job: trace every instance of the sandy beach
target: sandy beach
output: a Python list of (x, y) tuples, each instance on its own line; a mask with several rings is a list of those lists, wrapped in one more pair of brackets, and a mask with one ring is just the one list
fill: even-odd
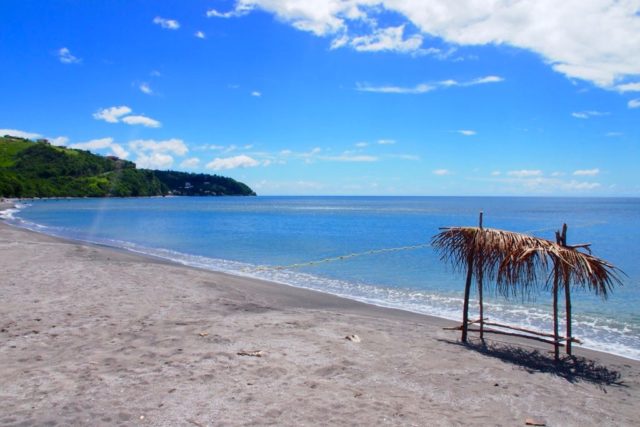
[[(271, 283), (190, 268), (121, 251), (59, 239), (0, 224), (0, 426), (37, 425), (151, 425), (155, 426), (316, 425), (484, 425), (524, 425), (529, 418), (549, 426), (638, 425), (637, 403), (640, 399), (640, 362), (577, 348), (577, 360), (554, 368), (548, 346), (490, 337), (485, 348), (478, 343), (462, 347), (458, 332), (442, 329), (453, 324), (442, 319), (372, 306), (324, 294)], [(356, 341), (344, 338), (356, 334)]]

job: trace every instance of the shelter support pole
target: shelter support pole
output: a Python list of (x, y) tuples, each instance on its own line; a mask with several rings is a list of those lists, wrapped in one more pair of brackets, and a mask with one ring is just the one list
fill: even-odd
[(559, 273), (558, 260), (554, 260), (554, 272), (553, 295), (553, 325), (554, 329), (553, 333), (554, 341), (554, 359), (557, 363), (559, 360), (559, 338), (558, 315), (558, 291)]
[(470, 253), (467, 260), (467, 275), (466, 279), (465, 288), (463, 310), (462, 333), (461, 339), (463, 343), (467, 343), (468, 321), (468, 317), (469, 301), (471, 284), (472, 280), (473, 266), (473, 253)]
[[(571, 356), (572, 354), (572, 328), (571, 305), (570, 285), (569, 281), (570, 279), (569, 275), (565, 273), (563, 276), (563, 283), (565, 294), (566, 323), (566, 353)], [(562, 246), (567, 246), (567, 224), (565, 223), (562, 228), (561, 241)]]
[[(484, 343), (484, 324), (483, 301), (483, 274), (482, 269), (478, 274), (477, 280), (478, 286), (479, 310), (479, 315), (480, 321), (479, 325), (480, 333), (480, 338)], [(483, 214), (482, 210), (479, 214), (479, 226), (480, 232), (483, 232)], [(481, 258), (480, 263), (483, 267), (484, 262)], [(479, 255), (482, 256), (482, 254)]]

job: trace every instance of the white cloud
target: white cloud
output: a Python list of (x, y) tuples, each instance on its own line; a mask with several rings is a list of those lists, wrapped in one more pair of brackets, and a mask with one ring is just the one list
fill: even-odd
[(640, 108), (640, 98), (636, 99), (633, 99), (628, 102), (628, 108), (633, 109)]
[(139, 85), (139, 87), (140, 91), (146, 94), (151, 95), (154, 93), (149, 84), (144, 82)]
[(262, 95), (262, 93), (258, 91), (252, 91), (251, 94), (251, 96), (257, 97), (261, 97)]
[(569, 182), (562, 183), (562, 188), (569, 191), (573, 190), (584, 191), (589, 190), (593, 190), (601, 187), (601, 184), (596, 182), (581, 182), (573, 180)]
[(128, 152), (120, 145), (114, 142), (112, 137), (108, 137), (106, 138), (95, 139), (84, 142), (73, 144), (69, 147), (72, 148), (86, 150), (95, 150), (110, 149), (112, 153), (116, 156), (120, 158), (125, 159), (129, 156), (129, 152)]
[(253, 5), (249, 2), (243, 2), (239, 1), (236, 5), (235, 9), (229, 12), (225, 12), (223, 13), (213, 9), (208, 10), (206, 14), (207, 17), (226, 18), (230, 18), (239, 17), (247, 14), (253, 9)]
[(622, 132), (618, 132), (612, 131), (613, 132), (608, 132), (604, 135), (607, 137), (620, 137), (624, 135)]
[(633, 55), (640, 43), (640, 22), (638, 1), (632, 0), (567, 0), (560, 2), (553, 0), (521, 1), (503, 0), (478, 1), (474, 0), (318, 0), (314, 1), (292, 0), (236, 0), (234, 9), (228, 12), (209, 11), (206, 15), (227, 18), (242, 16), (257, 8), (275, 15), (277, 19), (303, 31), (330, 38), (332, 47), (346, 46), (349, 40), (359, 37), (374, 39), (380, 30), (377, 25), (379, 16), (393, 14), (405, 20), (401, 25), (409, 24), (416, 30), (405, 39), (435, 37), (453, 46), (507, 45), (537, 53), (553, 69), (569, 78), (585, 80), (604, 88), (624, 90), (626, 86), (633, 88), (636, 82), (628, 82), (640, 75), (640, 55)]
[(197, 31), (194, 35), (195, 37), (201, 39), (205, 39), (206, 37), (205, 33), (201, 31)]
[(139, 167), (146, 168), (166, 169), (172, 166), (174, 159), (171, 154), (181, 156), (185, 155), (189, 150), (182, 140), (174, 138), (166, 140), (155, 140), (151, 139), (143, 140), (134, 140), (129, 142), (129, 148), (138, 154), (135, 162)]
[(366, 142), (359, 142), (354, 145), (359, 148), (363, 148), (368, 146), (368, 143)]
[(630, 83), (622, 84), (615, 86), (618, 91), (623, 93), (628, 92), (640, 92), (640, 82), (634, 82)]
[[(404, 33), (405, 25), (401, 25), (397, 27), (390, 27), (382, 29), (375, 29), (372, 34), (355, 37), (348, 43), (357, 51), (366, 52), (385, 51), (410, 52), (419, 52), (424, 39), (421, 35), (415, 34), (407, 38), (404, 37)], [(334, 40), (331, 47), (334, 49), (345, 44), (347, 41), (342, 38), (337, 42)]]
[(499, 176), (501, 175), (501, 171), (492, 171), (491, 174), (491, 176)]
[(348, 162), (375, 162), (379, 160), (378, 157), (367, 155), (356, 155), (348, 153), (344, 153), (337, 156), (320, 156), (319, 159), (325, 161)]
[(122, 159), (125, 159), (129, 156), (129, 152), (124, 149), (120, 144), (114, 143), (110, 147), (114, 155)]
[(600, 171), (597, 167), (593, 169), (579, 170), (574, 171), (573, 174), (575, 176), (594, 176), (598, 175)]
[(477, 134), (478, 133), (474, 130), (457, 130), (456, 132), (464, 136), (473, 136)]
[(417, 161), (421, 160), (421, 157), (417, 155), (407, 154), (393, 154), (388, 156), (388, 157), (397, 159), (413, 161)]
[(528, 170), (524, 169), (522, 170), (516, 170), (507, 172), (507, 175), (512, 176), (517, 178), (538, 177), (543, 175), (543, 172), (540, 170)]
[(571, 115), (575, 118), (584, 119), (588, 119), (594, 117), (599, 117), (606, 116), (610, 114), (609, 112), (591, 111), (585, 111), (581, 112), (573, 112)]
[(180, 25), (178, 21), (171, 19), (167, 19), (157, 16), (153, 19), (153, 23), (158, 25), (165, 29), (174, 30), (180, 29)]
[(427, 84), (420, 84), (413, 87), (405, 87), (389, 85), (385, 86), (372, 86), (366, 83), (356, 83), (356, 90), (363, 92), (383, 93), (398, 94), (421, 94), (429, 92), (437, 88)]
[(3, 136), (7, 135), (16, 137), (20, 138), (35, 139), (43, 137), (41, 136), (43, 135), (37, 133), (29, 132), (13, 129), (0, 129), (0, 136)]
[(174, 139), (162, 140), (158, 141), (153, 139), (141, 140), (134, 140), (129, 143), (129, 147), (133, 150), (139, 153), (146, 152), (163, 153), (167, 153), (169, 152), (180, 156), (184, 155), (189, 151), (182, 139), (172, 138)]
[(447, 169), (436, 169), (431, 172), (435, 175), (440, 176), (450, 175), (452, 173)]
[(42, 134), (30, 132), (23, 131), (14, 129), (0, 129), (0, 136), (4, 136), (7, 135), (21, 138), (32, 139), (47, 139), (50, 144), (58, 146), (64, 145), (68, 143), (69, 138), (65, 136), (61, 136), (52, 138), (45, 138)]
[(71, 53), (69, 49), (65, 47), (62, 48), (61, 48), (57, 51), (57, 55), (60, 61), (61, 62), (67, 64), (80, 63), (81, 59), (78, 58), (72, 54)]
[(195, 157), (193, 158), (185, 159), (185, 160), (181, 162), (180, 166), (184, 168), (194, 168), (198, 167), (200, 163), (200, 159)]
[(115, 123), (119, 122), (120, 117), (128, 114), (132, 111), (130, 107), (124, 106), (120, 106), (118, 107), (112, 107), (99, 110), (93, 114), (93, 117), (98, 120), (103, 120), (110, 123)]
[(391, 145), (396, 144), (396, 141), (391, 139), (381, 139), (376, 142), (380, 145)]
[(65, 136), (60, 136), (58, 137), (57, 137), (49, 139), (49, 142), (53, 145), (59, 146), (63, 146), (67, 144), (69, 142), (69, 138)]
[(422, 83), (415, 86), (407, 87), (391, 85), (375, 86), (365, 83), (356, 83), (356, 90), (366, 92), (404, 94), (422, 94), (430, 92), (437, 89), (442, 89), (452, 87), (468, 87), (478, 85), (502, 82), (504, 79), (498, 76), (485, 76), (468, 81), (460, 82), (452, 79), (429, 83)]
[(137, 167), (141, 168), (156, 169), (167, 169), (171, 167), (174, 160), (172, 156), (167, 154), (159, 153), (152, 153), (148, 155), (146, 154), (139, 154), (135, 161)]
[(113, 138), (109, 137), (105, 138), (95, 139), (85, 142), (77, 143), (70, 145), (71, 148), (86, 150), (97, 150), (106, 148), (110, 147), (113, 142)]
[(210, 169), (217, 170), (225, 170), (239, 168), (246, 168), (259, 166), (261, 163), (257, 160), (253, 158), (246, 155), (238, 155), (238, 156), (223, 158), (216, 158), (205, 166)]
[(148, 127), (157, 128), (161, 126), (160, 122), (154, 119), (141, 115), (131, 115), (121, 118), (122, 122), (131, 125), (142, 125)]

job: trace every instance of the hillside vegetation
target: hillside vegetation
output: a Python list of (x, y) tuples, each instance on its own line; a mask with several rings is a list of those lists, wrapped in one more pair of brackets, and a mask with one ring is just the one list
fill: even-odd
[(6, 136), (0, 138), (0, 196), (7, 197), (124, 197), (174, 195), (256, 195), (247, 185), (229, 178), (216, 175), (137, 169), (135, 163), (110, 156), (106, 157), (93, 154), (87, 151), (51, 145), (46, 140), (32, 141), (21, 138)]

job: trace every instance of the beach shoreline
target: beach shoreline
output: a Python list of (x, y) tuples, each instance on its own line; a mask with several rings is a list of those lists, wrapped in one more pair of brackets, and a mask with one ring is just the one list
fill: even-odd
[[(637, 418), (634, 403), (640, 396), (640, 361), (580, 348), (575, 353), (590, 362), (576, 365), (585, 372), (549, 371), (544, 359), (551, 347), (502, 338), (486, 347), (459, 345), (459, 332), (442, 329), (455, 323), (444, 319), (370, 305), (324, 293), (248, 278), (198, 269), (121, 250), (66, 240), (0, 224), (0, 244), (2, 272), (0, 324), (2, 337), (0, 383), (9, 385), (0, 391), (5, 408), (0, 413), (0, 425), (42, 424), (48, 421), (79, 425), (129, 425), (135, 422), (156, 425), (330, 424), (453, 425), (523, 425), (526, 418), (543, 419), (549, 425), (635, 424)], [(361, 342), (344, 339), (356, 334)]]

